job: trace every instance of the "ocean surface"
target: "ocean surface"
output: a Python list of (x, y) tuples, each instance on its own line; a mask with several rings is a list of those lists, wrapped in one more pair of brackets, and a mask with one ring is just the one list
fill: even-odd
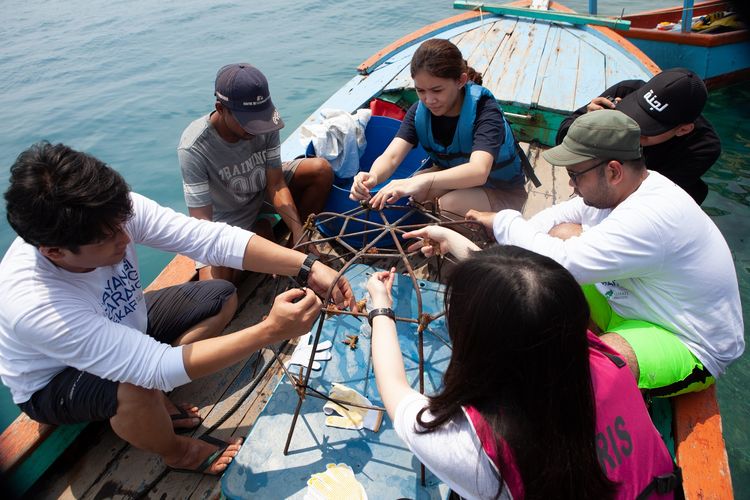
[[(35, 1), (4, 0), (0, 36), (0, 108), (6, 111), (0, 126), (0, 190), (6, 190), (10, 166), (20, 152), (36, 141), (62, 142), (95, 155), (121, 172), (133, 189), (179, 211), (186, 212), (175, 148), (184, 126), (213, 108), (213, 81), (218, 67), (231, 62), (249, 62), (261, 68), (268, 78), (273, 98), (286, 124), (281, 140), (338, 88), (355, 75), (357, 65), (385, 45), (429, 23), (458, 13), (447, 0), (373, 2), (362, 0), (285, 0), (240, 3), (204, 0), (107, 2), (99, 0)], [(705, 114), (721, 133), (724, 154), (705, 177), (712, 188), (704, 207), (723, 232), (733, 251), (743, 297), (746, 326), (750, 319), (750, 150), (750, 89), (747, 85), (731, 87), (711, 94)], [(736, 498), (750, 498), (750, 398), (746, 396), (750, 380), (750, 362), (746, 355), (731, 366), (718, 389)], [(674, 5), (674, 0), (600, 1), (599, 14), (630, 13)], [(173, 256), (142, 248), (139, 253), (143, 281), (149, 283)], [(5, 390), (0, 390), (0, 430), (18, 414)], [(0, 203), (0, 254), (5, 252), (15, 235), (5, 220), (4, 203)], [(588, 2), (579, 0), (563, 2), (579, 12), (585, 12)]]

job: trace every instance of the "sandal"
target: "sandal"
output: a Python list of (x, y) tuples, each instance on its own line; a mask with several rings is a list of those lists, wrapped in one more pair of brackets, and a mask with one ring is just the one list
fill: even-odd
[(203, 435), (196, 439), (198, 439), (218, 447), (216, 451), (212, 453), (195, 469), (168, 467), (170, 470), (178, 472), (197, 473), (203, 473), (201, 474), (220, 476), (224, 471), (217, 474), (211, 473), (206, 471), (224, 452), (232, 443), (227, 442), (213, 437), (209, 435)]
[(174, 428), (174, 432), (177, 434), (184, 434), (189, 433), (193, 431), (202, 424), (202, 420), (199, 416), (195, 416), (187, 413), (182, 407), (176, 406), (178, 413), (170, 414), (170, 417), (173, 422), (179, 420), (184, 420), (197, 418), (199, 421), (197, 424), (191, 427), (184, 427)]

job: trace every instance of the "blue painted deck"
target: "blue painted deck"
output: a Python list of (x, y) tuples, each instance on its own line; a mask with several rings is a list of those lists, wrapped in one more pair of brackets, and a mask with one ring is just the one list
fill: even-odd
[[(351, 467), (371, 498), (446, 498), (449, 489), (427, 470), (425, 488), (419, 485), (420, 463), (398, 438), (389, 417), (385, 415), (379, 432), (347, 430), (324, 426), (323, 400), (308, 396), (303, 404), (288, 455), (284, 456), (283, 449), (292, 416), (298, 400), (293, 387), (284, 376), (251, 429), (241, 450), (222, 478), (222, 494), (228, 498), (303, 498), (307, 480), (313, 473), (324, 472), (327, 463), (346, 463)], [(340, 341), (348, 334), (359, 334), (366, 321), (350, 316), (335, 316), (325, 320), (321, 340), (330, 339), (333, 343), (333, 359), (323, 362), (320, 372), (313, 372), (309, 385), (328, 394), (332, 382), (341, 382), (365, 395), (375, 405), (382, 405), (376, 386), (370, 360), (370, 339), (360, 335), (358, 348), (353, 351)], [(443, 318), (434, 321), (424, 335), (425, 369), (425, 391), (431, 394), (440, 383), (450, 356), (450, 350), (442, 340), (438, 340), (432, 332), (448, 340)], [(416, 325), (398, 322), (398, 331), (408, 377), (413, 387), (418, 388), (418, 366)], [(394, 286), (395, 309), (397, 316), (412, 318), (417, 316), (416, 294), (408, 276), (397, 276)], [(418, 281), (421, 290), (424, 312), (435, 314), (443, 311), (443, 286), (429, 281)], [(365, 296), (367, 277), (376, 269), (357, 263), (345, 273), (358, 298)]]

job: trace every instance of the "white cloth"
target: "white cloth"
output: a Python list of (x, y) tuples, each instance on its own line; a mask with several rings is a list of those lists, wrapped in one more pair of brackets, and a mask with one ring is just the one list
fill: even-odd
[(252, 233), (223, 224), (200, 221), (175, 212), (132, 192), (134, 215), (124, 228), (132, 240), (122, 261), (114, 266), (101, 267), (86, 273), (74, 273), (55, 266), (34, 247), (17, 238), (6, 253), (0, 265), (0, 371), (3, 383), (10, 388), (15, 403), (23, 403), (68, 366), (111, 380), (168, 391), (189, 381), (182, 359), (182, 348), (160, 343), (145, 334), (147, 327), (147, 314), (134, 244), (141, 244), (171, 252), (176, 252), (217, 265), (240, 267), (247, 243)]
[[(566, 267), (581, 284), (594, 283), (616, 312), (624, 318), (646, 320), (675, 333), (679, 338), (715, 377), (722, 375), (727, 366), (744, 352), (744, 329), (737, 278), (729, 248), (717, 227), (687, 193), (659, 173), (649, 170), (649, 175), (635, 192), (613, 209), (602, 210), (586, 206), (580, 197), (549, 208), (526, 221), (518, 211), (504, 210), (495, 215), (493, 227), (495, 236), (500, 244), (516, 245), (549, 257)], [(548, 235), (547, 231), (562, 221), (583, 224), (583, 235), (563, 241)]]
[(339, 178), (351, 178), (359, 172), (359, 159), (366, 149), (365, 129), (371, 116), (371, 111), (367, 109), (360, 109), (355, 114), (351, 114), (344, 110), (325, 108), (320, 111), (322, 122), (310, 124), (303, 124), (300, 130), (300, 141), (305, 145), (312, 141), (317, 157), (322, 157), (329, 161), (334, 172)]
[[(418, 412), (427, 405), (427, 398), (416, 391), (413, 392), (400, 401), (397, 407), (393, 424), (396, 432), (407, 446), (426, 467), (460, 496), (467, 499), (480, 498), (494, 498), (499, 485), (499, 480), (489, 460), (483, 452), (480, 442), (463, 413), (432, 432), (421, 434), (416, 433)], [(509, 499), (508, 487), (504, 487), (500, 499)], [(428, 422), (433, 416), (427, 410), (422, 418)]]

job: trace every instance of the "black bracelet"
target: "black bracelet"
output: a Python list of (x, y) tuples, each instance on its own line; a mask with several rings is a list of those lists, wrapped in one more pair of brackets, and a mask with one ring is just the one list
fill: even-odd
[(318, 260), (318, 256), (312, 254), (308, 254), (301, 267), (295, 279), (296, 282), (302, 287), (308, 287), (308, 282), (309, 276), (313, 263)]
[(371, 327), (372, 326), (373, 320), (376, 316), (384, 315), (395, 321), (395, 315), (394, 311), (390, 308), (378, 308), (371, 310), (368, 314), (368, 321)]

